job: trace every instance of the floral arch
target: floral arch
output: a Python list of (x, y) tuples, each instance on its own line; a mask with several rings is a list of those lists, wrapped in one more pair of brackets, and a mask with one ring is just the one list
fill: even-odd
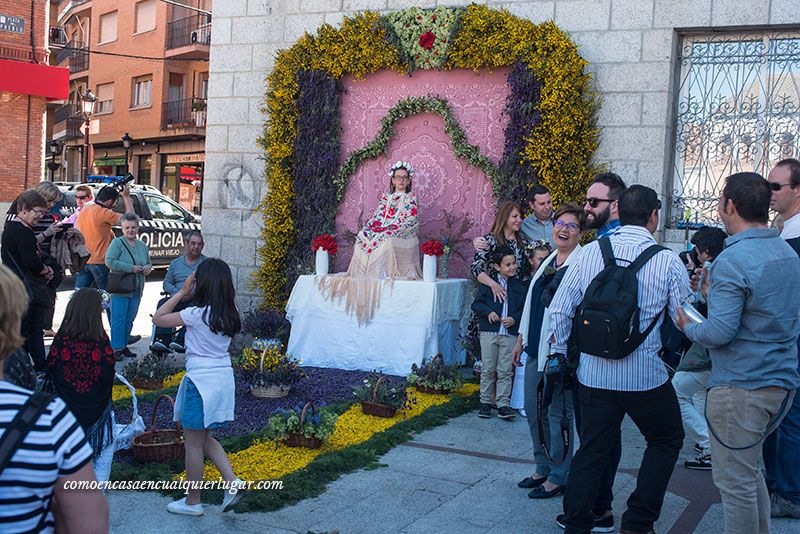
[[(494, 200), (523, 199), (531, 187), (539, 183), (550, 188), (556, 204), (578, 199), (593, 175), (592, 158), (599, 138), (594, 119), (598, 103), (576, 45), (552, 21), (537, 25), (504, 11), (473, 5), (466, 8), (406, 9), (383, 16), (369, 11), (344, 20), (339, 29), (323, 24), (314, 36), (306, 34), (290, 48), (280, 52), (268, 80), (266, 107), (269, 117), (260, 144), (265, 151), (268, 191), (262, 205), (264, 218), (263, 243), (259, 249), (259, 267), (253, 280), (263, 293), (265, 306), (282, 307), (296, 278), (313, 263), (309, 243), (316, 234), (331, 231), (347, 181), (361, 161), (379, 156), (385, 149), (395, 121), (412, 113), (433, 112), (443, 117), (456, 156), (481, 169), (491, 181)], [(417, 69), (490, 71), (508, 66), (510, 91), (506, 107), (505, 147), (497, 166), (467, 142), (457, 121), (449, 113), (447, 101), (439, 95), (403, 100), (385, 116), (379, 135), (363, 148), (349, 154), (341, 164), (339, 103), (344, 75), (361, 79), (384, 68), (405, 75)]]

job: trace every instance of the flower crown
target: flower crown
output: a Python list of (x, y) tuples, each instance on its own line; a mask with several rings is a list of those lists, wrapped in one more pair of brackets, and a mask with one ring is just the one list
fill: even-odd
[[(110, 309), (111, 305), (111, 300), (110, 295), (107, 291), (99, 289), (93, 288), (89, 288), (100, 293), (101, 297), (101, 306), (103, 311)], [(70, 295), (69, 299), (70, 301), (76, 292), (74, 290)]]
[(412, 166), (409, 162), (403, 161), (397, 161), (392, 165), (390, 169), (389, 176), (392, 176), (395, 171), (402, 168), (408, 172), (409, 178), (413, 177), (414, 170)]
[(529, 244), (526, 248), (526, 252), (528, 256), (532, 256), (536, 249), (544, 249), (548, 251), (548, 252), (552, 252), (552, 247), (550, 243), (546, 240), (542, 239), (543, 240), (537, 240)]

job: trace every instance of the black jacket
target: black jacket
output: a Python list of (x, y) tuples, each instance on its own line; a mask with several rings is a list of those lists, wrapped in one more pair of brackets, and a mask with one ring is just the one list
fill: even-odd
[[(480, 332), (498, 332), (501, 325), (499, 321), (495, 323), (489, 323), (488, 316), (493, 310), (502, 318), (503, 302), (495, 302), (491, 289), (485, 285), (481, 284), (472, 305), (472, 309), (478, 317)], [(517, 336), (528, 288), (527, 284), (514, 278), (507, 280), (508, 315), (515, 320), (515, 324), (508, 330), (511, 335)]]

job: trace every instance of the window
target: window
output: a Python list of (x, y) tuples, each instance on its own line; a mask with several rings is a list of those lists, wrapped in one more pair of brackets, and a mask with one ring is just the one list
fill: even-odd
[(116, 40), (117, 36), (117, 10), (100, 16), (100, 37), (99, 44), (108, 43)]
[(137, 3), (136, 6), (136, 16), (134, 32), (137, 33), (141, 33), (155, 29), (156, 25), (156, 0), (145, 0)]
[[(143, 215), (139, 202), (138, 195), (132, 194), (130, 195), (133, 208), (135, 213), (142, 219)], [(122, 214), (126, 213), (124, 202), (124, 199), (120, 196), (117, 200), (112, 210), (117, 213)], [(96, 190), (95, 193), (96, 196)]]
[(203, 99), (208, 99), (208, 73), (206, 72), (201, 74), (200, 79), (199, 97)]
[(151, 75), (134, 78), (131, 102), (131, 108), (136, 108), (149, 107), (151, 104), (152, 82), (152, 75)]
[(97, 102), (95, 112), (95, 114), (104, 114), (113, 112), (114, 86), (112, 82), (107, 84), (99, 84), (96, 89)]
[(153, 219), (184, 220), (186, 216), (185, 212), (176, 204), (164, 198), (149, 194), (145, 194), (145, 199), (148, 207), (152, 215)]
[(694, 35), (684, 36), (678, 60), (681, 68), (678, 84), (675, 122), (672, 211), (669, 222), (673, 225), (685, 220), (692, 224), (718, 224), (716, 209), (718, 197), (727, 176), (740, 171), (755, 171), (765, 176), (779, 159), (800, 156), (800, 33), (792, 32), (747, 34), (730, 32), (711, 35)]

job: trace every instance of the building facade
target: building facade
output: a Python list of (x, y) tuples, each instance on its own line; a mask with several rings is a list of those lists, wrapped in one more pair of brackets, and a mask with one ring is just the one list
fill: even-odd
[(66, 91), (66, 71), (49, 67), (48, 31), (49, 5), (46, 1), (28, 3), (11, 0), (0, 0), (0, 116), (3, 126), (0, 130), (0, 145), (3, 149), (3, 154), (0, 158), (0, 212), (5, 213), (12, 200), (26, 188), (34, 186), (44, 176), (45, 138), (45, 114), (48, 100), (62, 98)]
[[(211, 0), (188, 0), (180, 2), (198, 10), (154, 0), (119, 2), (112, 0), (61, 0), (56, 21), (64, 39), (56, 56), (58, 64), (70, 68), (69, 99), (53, 113), (52, 139), (65, 144), (56, 180), (70, 182), (82, 181), (85, 175), (124, 175), (128, 170), (136, 176), (137, 183), (153, 185), (188, 209), (200, 213), (205, 164), (206, 101), (208, 90), (208, 62), (211, 37)], [(88, 118), (81, 108), (81, 96), (90, 90), (97, 99)], [(122, 139), (127, 135), (130, 139), (127, 150)]]
[[(714, 207), (723, 177), (738, 170), (755, 170), (763, 174), (781, 157), (798, 156), (800, 143), (800, 3), (795, 0), (539, 0), (485, 2), (537, 23), (551, 19), (570, 34), (587, 60), (603, 102), (598, 121), (603, 131), (595, 159), (630, 182), (654, 187), (666, 202), (661, 240), (677, 248), (682, 247), (689, 227), (714, 221)], [(249, 282), (255, 266), (261, 221), (257, 208), (264, 195), (264, 167), (257, 139), (262, 133), (266, 118), (262, 112), (265, 83), (277, 51), (291, 46), (305, 32), (314, 33), (322, 23), (337, 25), (347, 15), (367, 9), (381, 12), (413, 6), (465, 5), (470, 2), (421, 0), (215, 0), (213, 25), (214, 39), (211, 54), (203, 220), (207, 254), (225, 258), (233, 268), (243, 307), (259, 299)]]

